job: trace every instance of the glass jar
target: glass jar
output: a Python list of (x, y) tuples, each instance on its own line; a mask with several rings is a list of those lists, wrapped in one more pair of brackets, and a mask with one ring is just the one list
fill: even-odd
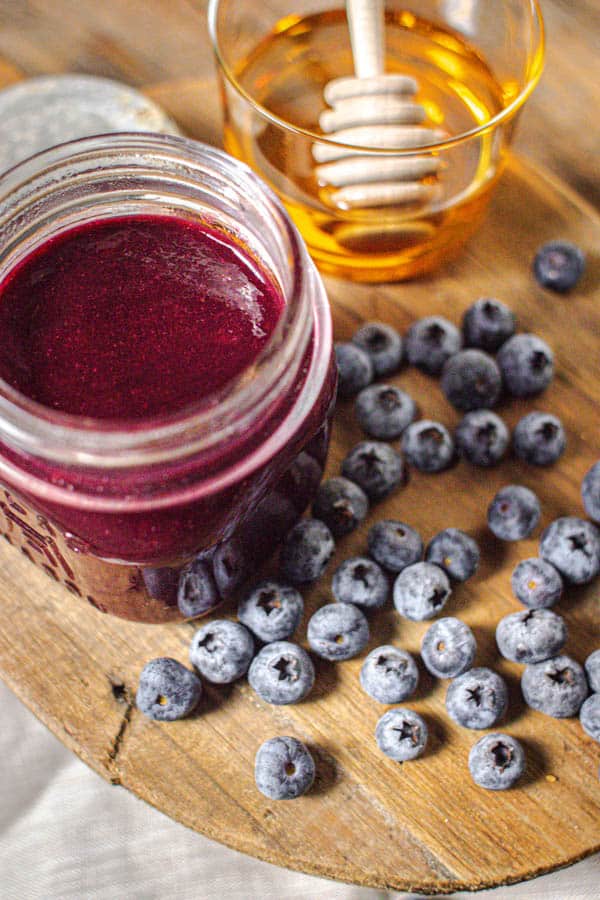
[(0, 379), (0, 530), (8, 541), (70, 590), (102, 611), (145, 622), (162, 622), (184, 618), (176, 602), (181, 573), (194, 558), (216, 589), (206, 611), (231, 594), (272, 549), (308, 505), (321, 478), (329, 439), (329, 422), (335, 390), (330, 312), (323, 284), (298, 234), (277, 198), (248, 168), (219, 151), (191, 140), (155, 135), (123, 134), (86, 139), (54, 148), (19, 165), (0, 178), (0, 285), (15, 266), (54, 236), (81, 224), (131, 215), (166, 215), (200, 222), (235, 240), (273, 278), (285, 301), (284, 310), (262, 354), (248, 370), (221, 390), (182, 412), (123, 424), (68, 415), (37, 404)]

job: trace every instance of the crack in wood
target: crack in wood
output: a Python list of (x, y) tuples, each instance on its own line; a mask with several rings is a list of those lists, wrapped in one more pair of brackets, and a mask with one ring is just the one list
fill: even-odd
[(107, 768), (109, 772), (111, 783), (117, 785), (121, 784), (121, 779), (118, 773), (116, 763), (123, 743), (124, 737), (132, 717), (132, 714), (135, 707), (135, 703), (126, 686), (122, 684), (117, 684), (111, 681), (111, 687), (113, 695), (118, 702), (122, 704), (126, 704), (118, 729), (110, 745), (107, 755)]

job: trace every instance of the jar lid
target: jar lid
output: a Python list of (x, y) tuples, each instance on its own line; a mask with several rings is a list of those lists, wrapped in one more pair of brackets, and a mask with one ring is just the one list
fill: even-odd
[(29, 79), (0, 91), (0, 173), (33, 155), (61, 143), (94, 135), (121, 132), (154, 132), (177, 135), (181, 133), (173, 120), (156, 104), (138, 91), (117, 81), (93, 76), (68, 74), (53, 76), (45, 76)]

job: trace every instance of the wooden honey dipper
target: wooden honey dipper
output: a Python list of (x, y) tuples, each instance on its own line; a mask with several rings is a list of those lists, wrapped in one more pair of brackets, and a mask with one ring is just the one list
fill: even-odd
[[(319, 123), (321, 130), (335, 141), (364, 147), (404, 150), (420, 147), (447, 137), (446, 132), (421, 125), (426, 115), (424, 108), (412, 99), (419, 89), (416, 80), (409, 76), (384, 72), (384, 33), (385, 27), (384, 0), (347, 0), (346, 7), (355, 72), (355, 76), (337, 78), (326, 84), (323, 97), (330, 108), (321, 113)], [(315, 172), (320, 182), (337, 188), (330, 197), (334, 204), (343, 208), (401, 205), (427, 202), (436, 194), (436, 184), (423, 184), (423, 178), (437, 174), (441, 165), (440, 158), (430, 154), (409, 156), (374, 156), (323, 143), (313, 146), (313, 155), (318, 165)]]

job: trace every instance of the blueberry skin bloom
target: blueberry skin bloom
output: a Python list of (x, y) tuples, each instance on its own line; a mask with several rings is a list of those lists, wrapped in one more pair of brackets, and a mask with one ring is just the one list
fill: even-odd
[(585, 269), (585, 257), (580, 248), (570, 242), (558, 240), (546, 243), (537, 251), (533, 263), (533, 271), (536, 279), (541, 286), (559, 293), (565, 293), (569, 291), (577, 284)]
[(574, 517), (561, 517), (553, 522), (543, 531), (540, 541), (540, 556), (554, 566), (567, 581), (576, 584), (583, 584), (592, 581), (600, 570), (600, 532), (591, 522)]
[(373, 381), (374, 374), (372, 361), (367, 353), (354, 343), (336, 343), (334, 347), (338, 373), (338, 397), (343, 398), (352, 397)]
[(414, 401), (407, 393), (392, 385), (386, 384), (374, 384), (364, 389), (358, 394), (355, 404), (355, 411), (358, 422), (362, 428), (368, 435), (381, 440), (392, 440), (400, 436), (407, 426), (415, 419), (417, 411)]
[(353, 447), (342, 462), (342, 475), (359, 485), (371, 501), (380, 500), (387, 496), (402, 482), (404, 475), (404, 464), (401, 456), (387, 443), (375, 441), (362, 441)]
[(455, 581), (464, 582), (474, 575), (477, 570), (480, 559), (480, 552), (477, 542), (462, 530), (453, 528), (449, 528), (440, 532), (432, 538), (427, 548), (425, 556), (426, 561), (436, 564), (444, 570), (449, 577)]
[(303, 615), (304, 605), (303, 598), (296, 588), (273, 580), (265, 580), (256, 585), (242, 600), (238, 607), (238, 619), (260, 640), (266, 643), (288, 639), (295, 631)]
[(600, 692), (600, 649), (597, 649), (588, 656), (585, 662), (584, 666), (590, 689), (595, 692)]
[(346, 478), (340, 476), (328, 479), (322, 482), (318, 489), (313, 503), (312, 510), (314, 517), (324, 522), (330, 530), (335, 539), (352, 532), (366, 517), (369, 509), (369, 501), (367, 495), (358, 485)]
[(516, 456), (529, 464), (540, 466), (548, 466), (557, 461), (563, 454), (567, 443), (565, 431), (559, 418), (551, 414), (534, 411), (521, 419), (515, 428), (513, 435), (513, 448)]
[(355, 557), (345, 560), (335, 571), (332, 581), (332, 592), (336, 602), (353, 604), (365, 609), (375, 609), (384, 605), (387, 600), (390, 590), (388, 578), (377, 563), (366, 557)]
[(283, 542), (280, 553), (280, 570), (283, 581), (295, 584), (303, 584), (317, 580), (324, 572), (335, 550), (335, 544), (333, 536), (325, 523), (317, 519), (308, 518), (300, 521), (289, 531)]
[(194, 673), (172, 658), (162, 657), (149, 661), (141, 672), (136, 697), (136, 704), (143, 714), (152, 719), (160, 721), (172, 721), (185, 717), (193, 711), (201, 698), (202, 690), (201, 680)]
[(304, 649), (298, 645), (287, 641), (277, 641), (264, 646), (254, 659), (248, 672), (248, 681), (253, 690), (266, 702), (276, 705), (283, 705), (300, 702), (306, 697), (314, 685), (315, 673), (312, 661)]
[(394, 584), (393, 593), (394, 604), (397, 610), (403, 617), (416, 621), (420, 621), (432, 618), (440, 613), (447, 602), (451, 594), (450, 582), (444, 571), (436, 565), (426, 562), (420, 562), (406, 568), (398, 575)]
[(556, 656), (567, 641), (567, 627), (562, 617), (547, 609), (533, 609), (506, 615), (498, 624), (496, 631), (496, 643), (502, 656), (512, 661), (520, 663), (537, 663)]
[(510, 439), (508, 428), (502, 419), (492, 411), (485, 409), (479, 409), (466, 413), (459, 423), (455, 431), (455, 440), (458, 453), (471, 464), (482, 467), (490, 467), (499, 463), (505, 455)]
[(560, 655), (539, 663), (526, 665), (521, 680), (521, 688), (524, 699), (528, 706), (555, 718), (564, 718), (576, 716), (588, 693), (587, 680), (583, 669), (576, 661), (565, 655)]
[(464, 342), (467, 347), (475, 347), (494, 354), (505, 341), (509, 339), (514, 333), (516, 328), (516, 318), (513, 312), (502, 302), (493, 298), (481, 298), (469, 307), (463, 317), (462, 326)]
[(431, 316), (416, 321), (410, 328), (407, 334), (405, 345), (407, 358), (410, 363), (429, 375), (438, 375), (441, 371), (446, 360), (461, 349), (462, 343), (462, 337), (460, 331), (448, 320), (439, 316)]
[(402, 449), (409, 463), (419, 470), (426, 473), (436, 473), (446, 469), (453, 463), (455, 450), (453, 439), (446, 428), (440, 423), (425, 419), (413, 423), (406, 428), (402, 437)]
[(552, 379), (554, 372), (554, 360), (552, 351), (544, 341), (535, 335), (526, 333), (516, 335), (508, 340), (500, 349), (497, 356), (497, 362), (501, 371), (505, 388), (512, 395), (516, 397), (526, 397), (539, 393), (545, 389)]
[(600, 693), (594, 693), (584, 701), (580, 709), (580, 722), (585, 732), (596, 741), (600, 743)]
[(402, 762), (409, 761), (422, 755), (428, 741), (428, 728), (422, 717), (412, 710), (404, 708), (397, 708), (388, 711), (380, 718), (376, 726), (375, 736), (379, 749), (386, 755), (395, 761)]
[(441, 381), (441, 388), (448, 401), (456, 408), (466, 412), (477, 409), (494, 407), (499, 400), (502, 388), (502, 377), (495, 359), (483, 351), (475, 349), (466, 349), (452, 356), (444, 365)]
[(541, 508), (537, 496), (529, 489), (520, 485), (509, 485), (499, 490), (488, 507), (487, 517), (488, 525), (495, 536), (504, 541), (515, 541), (528, 537), (538, 525), (541, 515)]
[(365, 351), (371, 360), (375, 376), (379, 377), (395, 373), (400, 367), (404, 353), (403, 341), (398, 331), (388, 324), (376, 320), (365, 324), (352, 336), (352, 342)]
[(559, 601), (563, 591), (563, 581), (555, 567), (548, 562), (540, 558), (533, 557), (520, 562), (513, 571), (511, 578), (511, 587), (516, 598), (524, 605), (532, 609), (549, 608)]
[(202, 615), (220, 603), (221, 599), (216, 585), (211, 566), (207, 561), (197, 558), (182, 570), (178, 583), (177, 600), (179, 610), (187, 619)]
[(224, 619), (210, 622), (201, 627), (192, 638), (189, 655), (192, 663), (208, 681), (221, 684), (230, 683), (243, 676), (247, 671), (255, 651), (253, 636), (244, 625)]
[(585, 510), (592, 520), (600, 523), (600, 460), (591, 467), (583, 478), (581, 490), (583, 503)]
[(386, 519), (375, 523), (369, 530), (367, 540), (370, 555), (387, 570), (393, 573), (398, 573), (407, 567), (421, 560), (423, 555), (423, 542), (417, 531), (410, 526), (400, 521)]
[(349, 659), (359, 654), (365, 647), (369, 640), (369, 626), (364, 614), (354, 605), (342, 603), (334, 603), (325, 605), (316, 611), (309, 620), (307, 631), (307, 638), (311, 649), (321, 657), (331, 661), (339, 661)]
[(453, 617), (444, 617), (433, 623), (424, 635), (421, 646), (421, 655), (423, 662), (430, 673), (439, 678), (454, 678), (469, 670), (473, 663), (476, 653), (476, 641), (472, 631), (467, 624)]
[(359, 676), (361, 685), (366, 693), (380, 703), (387, 704), (399, 703), (413, 695), (418, 684), (419, 676), (416, 664), (410, 653), (391, 645), (384, 645), (370, 652), (363, 663)]
[(469, 768), (474, 782), (485, 789), (492, 790), (505, 790), (511, 788), (523, 775), (525, 768), (525, 755), (521, 744), (517, 739), (507, 734), (499, 733), (484, 735), (472, 748), (469, 754)]
[(504, 680), (498, 673), (484, 667), (469, 670), (452, 681), (446, 693), (446, 704), (447, 712), (454, 721), (465, 727), (477, 730), (492, 727), (504, 716), (508, 706), (508, 690)]
[(255, 763), (255, 781), (258, 788), (267, 798), (274, 800), (287, 800), (294, 799), (306, 793), (313, 785), (315, 774), (315, 766), (313, 758), (305, 745), (294, 737), (282, 736), (269, 739), (263, 743), (256, 754)]

